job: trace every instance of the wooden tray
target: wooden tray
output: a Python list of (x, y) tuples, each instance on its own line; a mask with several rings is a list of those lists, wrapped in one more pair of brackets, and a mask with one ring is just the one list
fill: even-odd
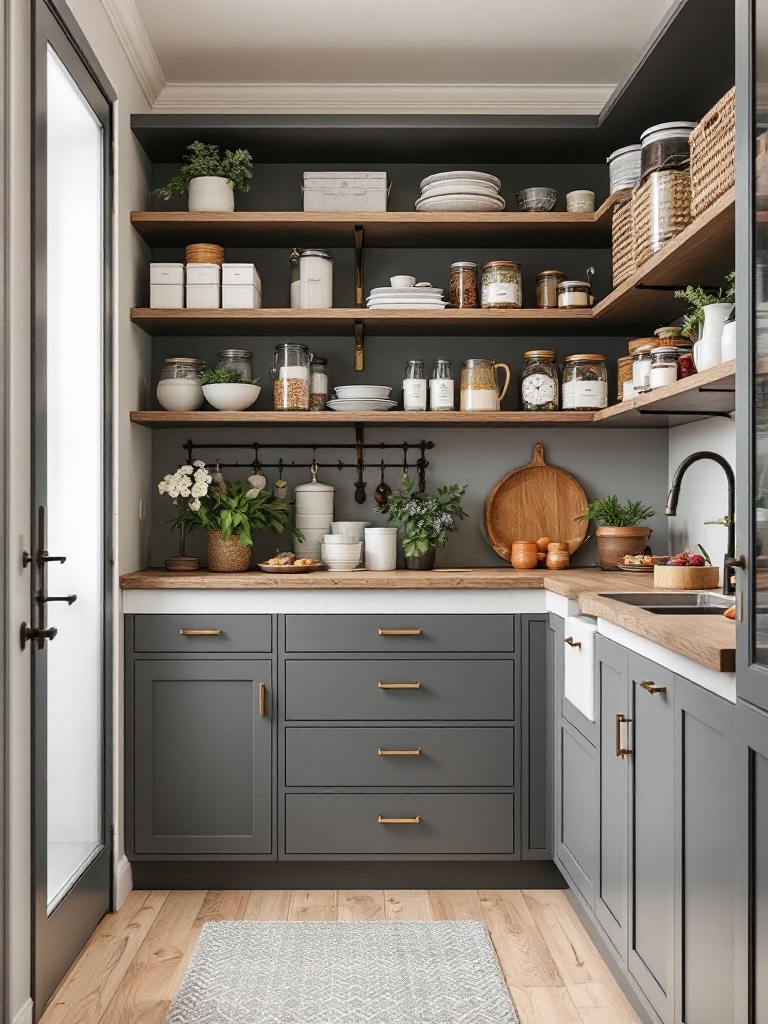
[(516, 540), (536, 540), (547, 535), (551, 540), (568, 543), (570, 554), (574, 553), (584, 541), (588, 527), (588, 521), (576, 521), (575, 517), (583, 513), (588, 504), (586, 494), (576, 479), (563, 470), (545, 463), (543, 444), (537, 442), (534, 446), (532, 461), (528, 464), (510, 472), (499, 481), (490, 493), (486, 503), (485, 518), (487, 539), (497, 553), (509, 561), (512, 542)]

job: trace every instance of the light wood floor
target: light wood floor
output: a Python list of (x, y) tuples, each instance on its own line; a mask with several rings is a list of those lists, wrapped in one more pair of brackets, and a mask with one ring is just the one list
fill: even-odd
[(637, 1024), (638, 1020), (561, 891), (535, 890), (425, 890), (201, 891), (133, 891), (118, 913), (105, 917), (48, 1006), (41, 1024), (162, 1024), (204, 922), (214, 920), (417, 920), (476, 919), (484, 922), (490, 930), (521, 1024)]

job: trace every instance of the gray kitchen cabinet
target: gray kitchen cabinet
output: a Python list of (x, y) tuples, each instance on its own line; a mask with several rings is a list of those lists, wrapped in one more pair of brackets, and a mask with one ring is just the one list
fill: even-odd
[(287, 653), (405, 653), (416, 656), (425, 653), (478, 653), (513, 652), (515, 648), (515, 616), (499, 614), (478, 615), (430, 614), (382, 614), (355, 615), (285, 615), (285, 647)]
[(132, 824), (131, 852), (135, 854), (212, 855), (272, 855), (272, 663), (268, 660), (241, 660), (181, 657), (173, 659), (136, 660), (132, 667), (130, 722), (134, 734), (128, 773), (133, 782), (128, 813)]
[(737, 1020), (757, 1024), (768, 1023), (768, 714), (744, 702), (739, 702), (736, 719), (737, 783), (736, 824), (737, 846), (737, 923), (736, 966)]
[(522, 661), (522, 686), (520, 743), (523, 752), (522, 819), (522, 855), (524, 859), (548, 859), (552, 858), (553, 788), (554, 768), (553, 764), (554, 730), (553, 715), (554, 689), (553, 678), (549, 671), (550, 643), (549, 617), (545, 615), (527, 615), (521, 617), (522, 629), (521, 657)]

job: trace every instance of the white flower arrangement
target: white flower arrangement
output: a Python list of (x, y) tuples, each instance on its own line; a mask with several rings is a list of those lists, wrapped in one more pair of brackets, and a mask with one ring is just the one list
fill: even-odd
[(201, 506), (201, 498), (206, 497), (213, 478), (206, 468), (204, 461), (196, 460), (192, 465), (186, 464), (179, 467), (175, 473), (166, 475), (158, 484), (158, 491), (161, 495), (166, 493), (172, 499), (174, 505), (179, 505), (179, 499), (188, 500), (188, 508), (193, 511), (198, 511)]

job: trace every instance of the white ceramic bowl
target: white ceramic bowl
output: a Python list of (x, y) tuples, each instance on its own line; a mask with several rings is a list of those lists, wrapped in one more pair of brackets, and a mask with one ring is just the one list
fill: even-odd
[(362, 541), (346, 538), (335, 535), (328, 535), (323, 539), (322, 543), (326, 548), (337, 550), (341, 556), (345, 556), (350, 555), (354, 552), (361, 553), (363, 545)]
[(206, 401), (216, 409), (222, 411), (242, 411), (253, 405), (259, 396), (261, 389), (260, 385), (244, 383), (204, 384), (203, 391)]
[(359, 400), (372, 399), (387, 400), (390, 396), (392, 388), (387, 386), (365, 385), (349, 385), (345, 386), (336, 386), (335, 391), (338, 399), (347, 400)]
[(335, 561), (323, 558), (322, 560), (329, 570), (334, 571), (349, 571), (357, 567), (360, 563), (360, 559), (353, 559), (341, 561)]
[(405, 275), (397, 275), (390, 278), (391, 287), (396, 288), (405, 288), (414, 287), (416, 283), (416, 277)]
[(182, 379), (166, 379), (158, 382), (156, 393), (159, 404), (167, 411), (186, 412), (199, 410), (204, 402), (203, 388), (200, 384), (194, 381)]
[(306, 529), (324, 529), (326, 533), (332, 526), (332, 513), (319, 514), (297, 513), (295, 516), (295, 525), (303, 531)]

